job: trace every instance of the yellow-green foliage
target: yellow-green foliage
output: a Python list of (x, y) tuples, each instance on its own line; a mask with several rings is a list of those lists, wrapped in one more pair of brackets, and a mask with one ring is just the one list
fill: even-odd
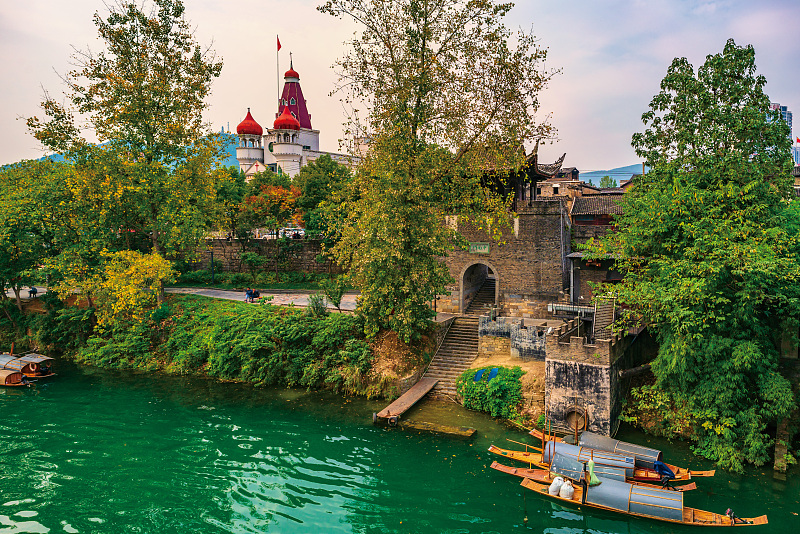
[[(106, 254), (99, 268), (89, 275), (77, 256), (72, 258), (77, 261), (70, 263), (63, 261), (57, 265), (65, 278), (50, 288), (64, 298), (68, 297), (76, 292), (87, 300), (91, 306), (96, 308), (98, 324), (102, 327), (109, 327), (119, 322), (144, 323), (158, 303), (163, 285), (174, 282), (177, 272), (172, 269), (171, 263), (159, 255), (125, 250)], [(61, 260), (65, 260), (67, 256), (62, 256)]]
[(374, 358), (372, 351), (363, 339), (363, 327), (358, 317), (334, 313), (324, 317), (309, 316), (302, 309), (264, 304), (256, 305), (233, 301), (220, 301), (193, 296), (175, 296), (153, 313), (149, 321), (135, 324), (119, 323), (107, 330), (103, 337), (94, 335), (76, 355), (79, 362), (111, 368), (161, 369), (180, 374), (205, 374), (224, 379), (245, 381), (260, 385), (274, 385), (294, 387), (329, 388), (347, 393), (375, 396), (381, 394), (368, 379)]

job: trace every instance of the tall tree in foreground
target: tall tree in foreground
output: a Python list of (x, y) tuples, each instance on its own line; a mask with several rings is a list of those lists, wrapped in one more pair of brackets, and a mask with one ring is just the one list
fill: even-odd
[[(119, 230), (132, 230), (151, 237), (151, 251), (162, 254), (196, 245), (209, 225), (207, 217), (216, 194), (218, 177), (213, 170), (223, 153), (220, 141), (208, 132), (201, 115), (214, 78), (219, 76), (222, 65), (210, 50), (199, 45), (186, 18), (181, 0), (153, 0), (149, 2), (120, 0), (109, 5), (110, 13), (105, 19), (96, 13), (94, 19), (104, 51), (77, 51), (73, 58), (77, 68), (66, 75), (68, 107), (63, 106), (48, 96), (42, 106), (48, 120), (32, 117), (26, 122), (34, 135), (47, 147), (66, 154), (75, 163), (76, 177), (72, 187), (77, 198), (88, 197), (108, 216), (115, 215), (119, 219), (98, 221), (102, 224), (125, 224)], [(89, 125), (104, 145), (96, 148), (84, 140), (74, 118), (76, 114), (87, 117)]]
[(797, 232), (788, 232), (787, 213), (792, 191), (789, 129), (770, 109), (763, 76), (757, 76), (753, 46), (740, 47), (729, 39), (722, 53), (709, 56), (696, 73), (685, 58), (675, 59), (643, 119), (647, 130), (633, 135), (633, 147), (651, 169), (649, 173), (635, 178), (632, 191), (624, 196), (624, 214), (616, 219), (617, 228), (596, 251), (613, 251), (620, 255), (616, 265), (627, 275), (617, 287), (620, 301), (632, 307), (643, 323), (657, 335), (661, 348), (652, 367), (658, 383), (640, 394), (665, 398), (672, 407), (662, 413), (667, 434), (687, 430), (698, 440), (697, 451), (727, 468), (741, 470), (745, 462), (764, 464), (771, 441), (764, 428), (789, 413), (795, 403), (789, 383), (777, 372), (782, 319), (798, 316), (800, 294)]
[[(442, 224), (445, 214), (482, 215), (494, 208), (500, 219), (508, 218), (504, 205), (480, 188), (480, 173), (489, 168), (516, 168), (524, 163), (523, 143), (552, 135), (550, 126), (535, 121), (539, 93), (551, 76), (542, 68), (546, 53), (525, 31), (513, 35), (501, 21), (513, 5), (490, 0), (329, 0), (317, 9), (335, 16), (351, 18), (362, 26), (362, 32), (351, 43), (351, 50), (338, 64), (345, 103), (353, 107), (351, 134), (369, 133), (371, 147), (353, 182), (353, 194), (338, 206), (331, 206), (343, 225), (333, 252), (361, 290), (359, 309), (365, 316), (368, 335), (384, 328), (394, 329), (406, 342), (417, 337), (432, 315), (429, 304), (452, 280), (442, 260), (457, 242), (457, 235)], [(366, 114), (357, 112), (363, 105)]]

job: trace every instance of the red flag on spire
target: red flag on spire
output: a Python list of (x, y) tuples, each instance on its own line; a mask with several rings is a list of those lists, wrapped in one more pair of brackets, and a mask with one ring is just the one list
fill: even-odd
[(799, 143), (800, 143), (800, 137), (796, 137), (796, 142)]
[(279, 36), (276, 36), (277, 40), (277, 50), (279, 51), (281, 48), (281, 44), (279, 38)]

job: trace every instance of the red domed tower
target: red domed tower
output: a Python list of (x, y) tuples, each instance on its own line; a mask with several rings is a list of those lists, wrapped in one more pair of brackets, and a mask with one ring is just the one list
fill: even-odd
[(256, 122), (252, 116), (249, 107), (246, 116), (242, 122), (237, 127), (237, 134), (239, 138), (239, 144), (236, 150), (236, 156), (243, 171), (249, 168), (253, 163), (257, 162), (264, 163), (264, 150), (262, 142), (263, 128)]
[(290, 69), (284, 74), (285, 82), (276, 117), (279, 118), (285, 108), (288, 108), (292, 116), (296, 118), (303, 129), (312, 130), (311, 120), (311, 116), (307, 109), (306, 101), (303, 96), (299, 81), (299, 75), (293, 68), (293, 63), (290, 59)]

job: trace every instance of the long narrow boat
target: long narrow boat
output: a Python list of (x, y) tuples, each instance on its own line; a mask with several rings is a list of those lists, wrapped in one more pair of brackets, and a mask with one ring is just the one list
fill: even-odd
[[(540, 483), (549, 485), (552, 481), (549, 470), (540, 469), (520, 468), (511, 467), (501, 464), (495, 461), (491, 464), (491, 468), (501, 472), (522, 478), (527, 478)], [(696, 483), (692, 483), (674, 487), (673, 490), (682, 492), (696, 489)], [(662, 489), (661, 485), (642, 483), (638, 483), (635, 485)], [(595, 470), (599, 476), (607, 476), (600, 469), (598, 465)], [(624, 476), (620, 480), (625, 481)]]
[(7, 353), (2, 353), (0, 356), (0, 369), (6, 369), (20, 372), (28, 378), (44, 378), (56, 375), (52, 370), (54, 359), (50, 357), (35, 353), (31, 353), (19, 355)]
[(549, 483), (526, 478), (520, 483), (524, 487), (549, 498), (564, 502), (621, 513), (627, 515), (653, 519), (662, 521), (696, 526), (725, 527), (738, 527), (768, 524), (767, 515), (751, 518), (743, 518), (735, 522), (729, 516), (683, 506), (683, 493), (647, 487), (601, 478), (601, 484), (594, 486), (587, 486), (584, 496), (584, 487), (575, 484), (573, 497), (569, 499), (548, 493)]
[[(489, 451), (498, 455), (545, 469), (549, 469), (553, 455), (557, 453), (570, 456), (582, 461), (594, 460), (598, 467), (603, 466), (624, 469), (626, 480), (630, 482), (660, 484), (663, 477), (655, 471), (637, 467), (633, 458), (623, 456), (568, 444), (558, 441), (546, 441), (545, 446), (545, 454), (534, 451), (524, 451), (504, 449), (491, 444)], [(675, 475), (673, 481), (680, 482), (690, 480), (696, 472), (686, 469), (666, 464)]]
[(31, 385), (23, 374), (17, 371), (6, 369), (0, 369), (0, 386), (11, 387), (22, 387)]
[[(661, 451), (625, 442), (584, 430), (580, 435), (578, 443), (579, 447), (616, 455), (626, 458), (632, 458), (634, 462), (634, 473), (631, 477), (634, 481), (645, 482), (658, 482), (663, 476), (655, 470), (656, 462), (661, 463), (672, 471), (676, 480), (687, 480), (694, 477), (711, 477), (715, 476), (715, 470), (692, 470), (663, 462), (663, 455)], [(562, 439), (551, 435), (544, 434), (537, 429), (533, 429), (529, 434), (545, 442), (565, 443)]]

